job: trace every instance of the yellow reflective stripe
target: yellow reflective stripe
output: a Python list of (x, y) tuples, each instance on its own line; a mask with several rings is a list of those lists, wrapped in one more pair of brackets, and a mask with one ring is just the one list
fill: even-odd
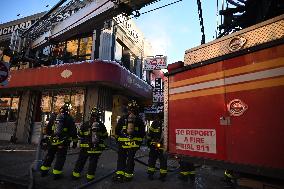
[(47, 167), (42, 165), (40, 168), (40, 170), (45, 171), (49, 170), (50, 168), (51, 167)]
[(167, 173), (167, 170), (164, 169), (160, 169), (160, 173), (164, 174)]
[(102, 153), (102, 151), (101, 151), (89, 150), (91, 151), (87, 151), (87, 153)]
[(94, 179), (95, 177), (95, 175), (92, 175), (88, 174), (86, 175), (87, 179)]
[(156, 129), (152, 127), (149, 127), (150, 131), (155, 132), (160, 132), (160, 129)]
[(72, 174), (73, 176), (79, 178), (80, 177), (80, 173), (73, 171)]
[(50, 144), (55, 145), (62, 144), (64, 141), (60, 141), (56, 142), (53, 142)]
[(155, 172), (155, 168), (152, 167), (148, 167), (147, 171), (148, 170), (150, 172)]
[(134, 174), (125, 173), (125, 177), (130, 178), (134, 176)]
[(122, 129), (127, 129), (127, 126), (123, 126)]
[(126, 146), (122, 145), (122, 148), (133, 148), (130, 146)]
[(189, 174), (193, 175), (197, 173), (194, 171), (189, 171)]
[(119, 141), (130, 141), (130, 139), (128, 138), (119, 137), (118, 140)]
[(68, 128), (63, 128), (63, 131), (67, 132), (68, 130)]
[(85, 131), (87, 132), (83, 132), (83, 135), (89, 135), (90, 133), (90, 131)]
[(81, 142), (80, 147), (89, 147), (89, 144), (86, 144), (82, 143)]
[(224, 174), (225, 174), (225, 176), (229, 178), (233, 178), (233, 175), (231, 174), (226, 170)]
[(99, 147), (106, 147), (105, 144), (99, 144)]
[(53, 174), (56, 175), (62, 174), (62, 171), (54, 169), (53, 170)]
[(190, 172), (188, 171), (184, 171), (186, 172), (179, 172), (180, 174), (186, 176), (190, 174)]
[(133, 140), (141, 142), (143, 139), (139, 137), (134, 137)]
[(124, 175), (125, 174), (124, 171), (116, 171), (116, 174), (119, 175)]

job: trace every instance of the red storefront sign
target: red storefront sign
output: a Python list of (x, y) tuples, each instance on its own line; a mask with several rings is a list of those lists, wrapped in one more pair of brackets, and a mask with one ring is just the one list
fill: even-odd
[(107, 83), (118, 86), (123, 87), (144, 97), (150, 98), (152, 91), (150, 86), (146, 83), (137, 77), (130, 73), (121, 66), (111, 62), (97, 61), (92, 62), (88, 63), (87, 62), (78, 64), (64, 64), (59, 66), (47, 67), (42, 67), (29, 69), (17, 70), (10, 73), (11, 77), (8, 85), (4, 87), (0, 87), (1, 88), (35, 87), (50, 86), (58, 86), (68, 84), (77, 85), (89, 83), (96, 83), (100, 82)]

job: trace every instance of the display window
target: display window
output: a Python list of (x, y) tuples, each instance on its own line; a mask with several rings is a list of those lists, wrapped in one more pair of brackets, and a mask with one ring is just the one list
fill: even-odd
[(45, 116), (45, 119), (48, 120), (52, 112), (58, 113), (60, 109), (64, 104), (66, 102), (70, 102), (72, 106), (70, 113), (76, 123), (78, 123), (82, 122), (83, 118), (84, 108), (84, 93), (85, 95), (84, 89), (77, 89), (79, 88), (74, 89), (66, 88), (68, 89), (52, 90), (46, 91), (42, 93), (42, 109)]
[(17, 96), (13, 96), (9, 97), (1, 97), (0, 100), (0, 123), (9, 122), (16, 122), (18, 115), (19, 101), (19, 97)]
[(79, 50), (79, 56), (81, 56), (90, 55), (92, 51), (92, 37), (84, 37), (86, 38), (82, 38), (80, 39)]

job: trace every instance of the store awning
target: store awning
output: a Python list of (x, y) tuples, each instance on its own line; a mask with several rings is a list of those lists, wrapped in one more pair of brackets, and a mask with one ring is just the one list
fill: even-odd
[(61, 85), (87, 85), (91, 83), (102, 83), (107, 85), (116, 87), (118, 89), (125, 90), (124, 94), (125, 93), (129, 92), (145, 98), (151, 98), (152, 92), (152, 87), (142, 80), (117, 63), (108, 61), (87, 61), (89, 62), (71, 63), (58, 65), (54, 66), (33, 68), (18, 70), (11, 71), (8, 81), (8, 85), (4, 87), (0, 87), (0, 89), (9, 88), (21, 88), (44, 87), (53, 86), (64, 87)]

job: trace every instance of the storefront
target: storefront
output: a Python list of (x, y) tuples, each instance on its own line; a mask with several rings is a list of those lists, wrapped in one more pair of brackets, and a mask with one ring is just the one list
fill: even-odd
[(27, 61), (11, 66), (8, 86), (0, 87), (0, 107), (1, 112), (0, 135), (0, 140), (10, 140), (11, 136), (16, 137), (18, 142), (37, 143), (42, 120), (47, 121), (52, 112), (57, 112), (64, 102), (71, 102), (72, 106), (71, 114), (78, 125), (89, 118), (89, 111), (94, 105), (101, 108), (105, 111), (103, 118), (109, 133), (113, 132), (118, 118), (122, 115), (128, 100), (135, 99), (141, 102), (151, 98), (152, 88), (147, 82), (142, 80), (143, 73), (142, 68), (143, 58), (150, 54), (144, 52), (151, 52), (150, 45), (145, 40), (142, 33), (136, 28), (134, 22), (126, 20), (123, 26), (119, 24), (116, 18), (110, 22), (112, 23), (110, 28), (103, 28), (86, 31), (82, 33), (52, 44), (42, 45), (34, 49), (36, 55), (48, 61), (31, 62)]

